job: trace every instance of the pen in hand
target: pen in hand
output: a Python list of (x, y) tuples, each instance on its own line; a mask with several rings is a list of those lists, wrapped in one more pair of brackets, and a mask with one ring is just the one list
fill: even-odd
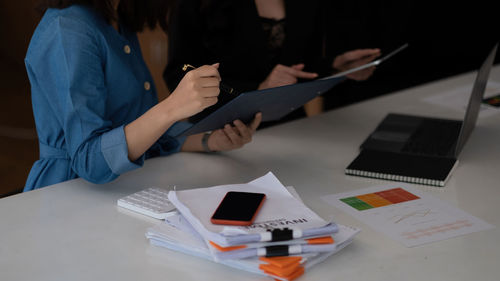
[[(220, 82), (219, 86), (220, 90), (229, 94), (231, 94), (235, 93), (235, 92), (234, 88), (231, 87), (221, 82)], [(186, 72), (190, 70), (197, 68), (189, 64), (184, 64), (182, 68), (183, 71)]]

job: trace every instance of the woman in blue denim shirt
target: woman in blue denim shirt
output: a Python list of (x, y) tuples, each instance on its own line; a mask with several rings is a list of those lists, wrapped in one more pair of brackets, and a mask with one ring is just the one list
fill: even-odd
[(219, 92), (219, 81), (218, 64), (202, 66), (187, 73), (178, 86), (167, 99), (158, 103), (155, 86), (143, 59), (136, 34), (146, 26), (154, 27), (158, 24), (165, 30), (169, 1), (159, 0), (47, 0), (40, 5), (44, 15), (32, 37), (25, 61), (31, 85), (32, 101), (40, 148), (40, 159), (34, 163), (25, 186), (26, 191), (80, 177), (94, 183), (105, 183), (113, 180), (123, 173), (142, 166), (144, 159), (155, 156), (167, 155), (179, 151), (222, 151), (236, 149), (249, 142), (261, 119), (260, 113), (248, 126), (237, 120), (224, 128), (211, 133), (207, 139), (203, 134), (180, 138), (172, 137), (190, 125), (179, 121), (189, 117), (216, 103)]

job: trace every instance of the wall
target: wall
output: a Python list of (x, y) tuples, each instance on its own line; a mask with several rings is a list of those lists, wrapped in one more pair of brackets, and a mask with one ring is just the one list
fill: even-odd
[(0, 95), (1, 99), (0, 122), (0, 197), (21, 191), (30, 168), (38, 155), (38, 149), (30, 99), (29, 83), (25, 72), (23, 59), (31, 36), (39, 18), (34, 9), (36, 0), (10, 1), (3, 0), (0, 4), (0, 35), (2, 39), (0, 46)]
[(7, 60), (19, 66), (23, 66), (23, 59), (32, 33), (39, 19), (39, 16), (34, 8), (36, 0), (9, 1), (3, 0), (0, 4), (0, 34), (6, 44), (0, 44), (0, 53), (4, 60)]

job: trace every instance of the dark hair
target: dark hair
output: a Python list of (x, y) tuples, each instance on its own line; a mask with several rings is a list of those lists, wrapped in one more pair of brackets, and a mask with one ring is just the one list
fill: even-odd
[(173, 0), (120, 0), (117, 12), (114, 11), (111, 0), (40, 0), (37, 10), (43, 13), (49, 8), (53, 8), (62, 9), (77, 4), (86, 5), (95, 9), (98, 13), (102, 15), (107, 22), (119, 19), (124, 25), (132, 31), (137, 32), (142, 31), (146, 25), (153, 30), (158, 24), (163, 30), (167, 31), (167, 20), (170, 11), (173, 4)]

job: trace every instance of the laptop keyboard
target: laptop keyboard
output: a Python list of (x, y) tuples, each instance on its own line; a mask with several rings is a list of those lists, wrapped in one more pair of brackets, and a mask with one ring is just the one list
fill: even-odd
[(430, 119), (424, 119), (417, 129), (412, 135), (403, 148), (402, 152), (417, 154), (443, 156), (447, 156), (448, 154), (455, 145), (461, 128), (461, 123), (446, 120)]

